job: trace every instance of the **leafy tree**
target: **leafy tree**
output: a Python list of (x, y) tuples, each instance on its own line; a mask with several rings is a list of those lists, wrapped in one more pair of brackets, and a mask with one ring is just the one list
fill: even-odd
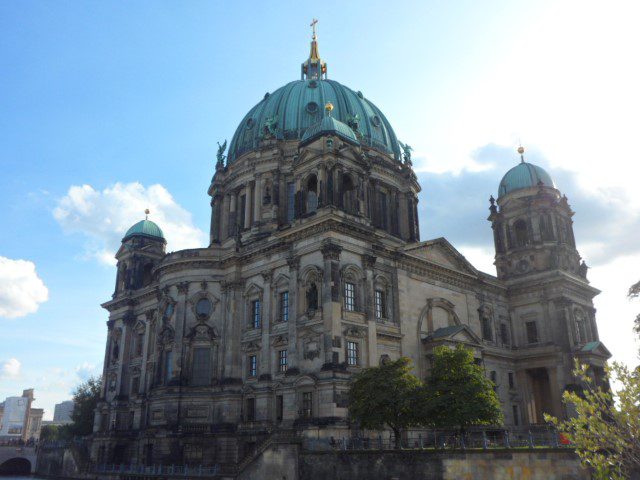
[(436, 427), (455, 427), (463, 431), (469, 426), (482, 424), (497, 425), (502, 424), (503, 418), (499, 401), (493, 387), (493, 382), (486, 378), (482, 368), (475, 363), (471, 351), (460, 344), (454, 349), (443, 346), (435, 348), (431, 372), (426, 383), (425, 392), (428, 399), (429, 416)]
[(382, 430), (387, 426), (394, 432), (396, 448), (400, 448), (402, 431), (408, 427), (420, 425), (426, 423), (425, 410), (421, 408), (422, 382), (410, 372), (412, 368), (411, 362), (406, 356), (394, 361), (389, 361), (378, 367), (367, 368), (360, 372), (354, 377), (349, 394), (349, 411), (352, 419), (357, 420), (362, 428), (376, 430)]
[(67, 424), (68, 425), (46, 425), (42, 427), (40, 435), (40, 441), (49, 441), (66, 440), (71, 438), (71, 433), (70, 429), (71, 425)]
[(74, 404), (74, 409), (71, 418), (73, 423), (70, 426), (70, 430), (73, 435), (87, 435), (91, 434), (93, 430), (94, 414), (96, 407), (100, 397), (102, 383), (100, 377), (91, 377), (86, 381), (79, 385), (74, 392), (73, 398)]
[[(630, 287), (628, 294), (628, 297), (631, 299), (638, 298), (640, 295), (640, 281)], [(640, 313), (636, 317), (634, 325), (634, 330), (637, 335), (640, 335)]]
[(631, 371), (626, 367), (616, 362), (605, 368), (607, 379), (615, 378), (620, 387), (615, 397), (616, 403), (607, 382), (603, 385), (596, 385), (589, 373), (588, 366), (576, 364), (575, 375), (582, 382), (583, 388), (578, 391), (565, 391), (563, 395), (564, 402), (575, 410), (575, 416), (563, 422), (546, 414), (545, 419), (552, 422), (573, 444), (584, 466), (591, 469), (596, 480), (620, 480), (631, 478), (632, 473), (640, 471), (640, 371), (636, 369)]

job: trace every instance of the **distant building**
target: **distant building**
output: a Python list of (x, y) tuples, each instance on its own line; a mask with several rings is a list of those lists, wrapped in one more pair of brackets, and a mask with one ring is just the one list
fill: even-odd
[(55, 405), (54, 411), (53, 424), (65, 424), (73, 422), (71, 416), (74, 409), (74, 403), (72, 400), (68, 400)]
[(31, 407), (34, 400), (33, 389), (28, 389), (23, 391), (22, 396), (8, 397), (5, 400), (0, 406), (0, 439), (16, 440), (20, 440), (39, 439), (42, 423), (43, 409), (35, 408)]

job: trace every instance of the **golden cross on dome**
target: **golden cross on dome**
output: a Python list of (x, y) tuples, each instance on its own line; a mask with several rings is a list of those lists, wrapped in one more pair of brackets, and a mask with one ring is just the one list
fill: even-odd
[(148, 220), (148, 216), (150, 213), (150, 211), (147, 207), (144, 212), (145, 214), (145, 220)]
[(312, 37), (315, 41), (316, 37), (316, 25), (318, 22), (318, 20), (314, 18), (311, 23), (310, 25), (312, 28)]

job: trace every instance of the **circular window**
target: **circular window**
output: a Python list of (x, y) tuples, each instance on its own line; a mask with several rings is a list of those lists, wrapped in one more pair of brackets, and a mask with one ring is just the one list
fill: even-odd
[(317, 88), (317, 82), (316, 80), (312, 80), (308, 82), (308, 87), (311, 88)]
[(255, 122), (253, 118), (249, 118), (246, 122), (245, 126), (248, 130), (252, 129), (255, 124)]
[(195, 307), (196, 313), (199, 317), (207, 317), (211, 314), (212, 308), (212, 304), (210, 300), (206, 298), (202, 298), (198, 300)]
[(319, 108), (317, 103), (312, 101), (307, 104), (305, 108), (308, 113), (313, 114), (317, 113), (318, 109)]
[(379, 127), (381, 125), (381, 121), (379, 117), (376, 115), (375, 115), (371, 117), (371, 121), (372, 123), (375, 127)]
[(169, 319), (172, 315), (174, 311), (174, 305), (173, 303), (169, 303), (166, 307), (163, 314), (163, 319), (165, 320)]

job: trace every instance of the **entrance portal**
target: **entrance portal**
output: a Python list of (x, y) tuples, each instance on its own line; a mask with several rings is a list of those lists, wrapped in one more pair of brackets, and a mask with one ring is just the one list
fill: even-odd
[(531, 416), (530, 423), (544, 423), (544, 413), (554, 414), (551, 399), (551, 390), (548, 372), (546, 368), (527, 369), (527, 375), (529, 380), (530, 390), (532, 394), (530, 413)]
[(31, 462), (24, 458), (13, 458), (6, 461), (0, 465), (0, 475), (16, 475), (25, 476), (31, 474)]

